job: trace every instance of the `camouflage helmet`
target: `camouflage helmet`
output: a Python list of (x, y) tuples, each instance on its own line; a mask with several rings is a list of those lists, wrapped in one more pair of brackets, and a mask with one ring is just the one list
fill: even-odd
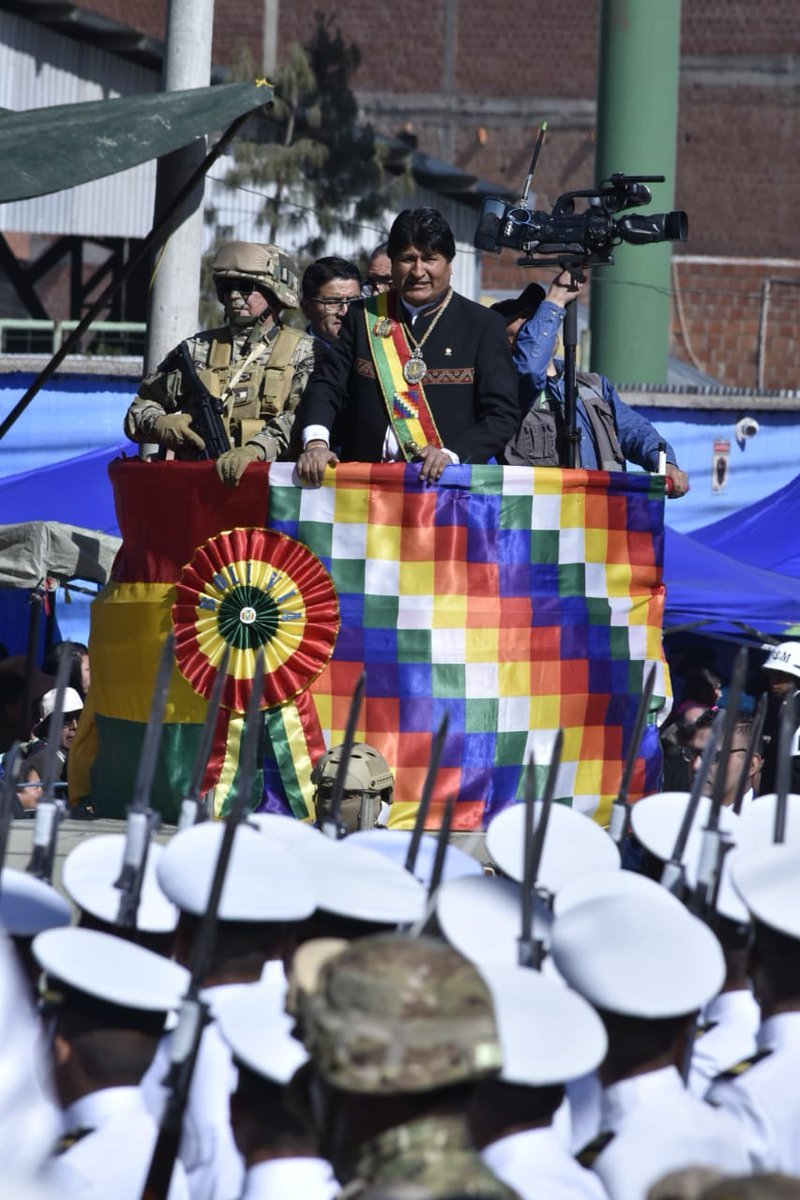
[[(368, 743), (354, 743), (351, 751), (344, 782), (344, 796), (339, 815), (340, 821), (346, 832), (352, 832), (361, 827), (373, 827), (381, 809), (379, 803), (362, 806), (362, 799), (372, 797), (392, 804), (394, 780), (390, 769), (382, 754)], [(328, 803), (342, 756), (342, 745), (329, 748), (317, 761), (311, 773), (311, 780), (315, 788), (314, 799), (317, 821), (321, 822), (329, 815)], [(362, 813), (362, 807), (366, 807), (369, 815)], [(367, 821), (362, 825), (362, 817)]]
[(299, 302), (299, 275), (296, 265), (290, 256), (276, 245), (235, 241), (221, 245), (212, 261), (212, 271), (217, 290), (218, 297), (222, 300), (219, 283), (224, 278), (250, 279), (273, 293), (281, 307), (296, 307)]
[(340, 953), (322, 959), (316, 983), (302, 991), (299, 1016), (299, 1032), (317, 1069), (330, 1085), (346, 1091), (381, 1095), (428, 1091), (497, 1074), (502, 1061), (491, 995), (475, 966), (441, 940), (390, 933), (352, 940)]

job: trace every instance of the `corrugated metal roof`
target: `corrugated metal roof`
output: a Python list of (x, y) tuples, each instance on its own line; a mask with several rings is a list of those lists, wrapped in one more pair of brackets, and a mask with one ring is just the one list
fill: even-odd
[[(158, 79), (155, 73), (89, 45), (84, 45), (8, 13), (0, 11), (0, 106), (17, 111), (60, 104), (84, 102), (158, 90)], [(156, 166), (153, 162), (102, 180), (34, 200), (0, 205), (0, 226), (5, 232), (143, 238), (152, 225)]]

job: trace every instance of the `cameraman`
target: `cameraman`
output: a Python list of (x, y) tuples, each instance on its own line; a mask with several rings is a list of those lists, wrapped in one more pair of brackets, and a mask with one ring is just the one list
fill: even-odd
[[(538, 284), (531, 284), (516, 298), (492, 306), (504, 316), (512, 357), (519, 376), (519, 402), (523, 414), (520, 428), (505, 448), (505, 462), (512, 465), (559, 466), (565, 462), (563, 361), (555, 358), (555, 349), (567, 304), (575, 301), (583, 289), (583, 281), (573, 283), (568, 271), (560, 271), (546, 293)], [(585, 469), (624, 470), (626, 460), (649, 472), (658, 468), (658, 447), (663, 440), (651, 423), (623, 402), (606, 376), (578, 371), (576, 417), (579, 432), (578, 465)], [(673, 449), (666, 443), (666, 475), (672, 482), (670, 495), (676, 499), (689, 491), (688, 476), (676, 466)]]

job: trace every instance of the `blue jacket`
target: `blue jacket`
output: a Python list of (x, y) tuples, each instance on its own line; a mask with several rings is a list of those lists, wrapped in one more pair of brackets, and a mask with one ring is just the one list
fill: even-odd
[[(534, 315), (521, 328), (517, 336), (512, 357), (519, 376), (519, 400), (523, 416), (537, 400), (545, 387), (551, 400), (557, 400), (562, 409), (564, 404), (563, 361), (556, 360), (557, 377), (547, 377), (547, 367), (552, 357), (564, 315), (564, 309), (548, 301), (543, 301)], [(605, 376), (601, 376), (603, 397), (613, 409), (620, 446), (627, 460), (647, 471), (658, 469), (658, 444), (665, 440), (645, 417), (637, 413), (621, 400), (612, 384)], [(594, 441), (585, 408), (579, 396), (577, 402), (577, 424), (581, 435), (580, 448), (580, 465), (587, 469), (597, 469), (598, 463)], [(666, 461), (677, 465), (676, 457), (670, 445), (666, 443)]]

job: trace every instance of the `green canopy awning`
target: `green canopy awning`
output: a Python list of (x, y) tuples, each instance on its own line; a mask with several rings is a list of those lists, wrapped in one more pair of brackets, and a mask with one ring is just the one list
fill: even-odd
[(23, 200), (68, 188), (121, 171), (162, 156), (185, 145), (209, 131), (223, 129), (241, 115), (272, 102), (272, 88), (266, 83), (239, 83), (174, 92), (135, 95), (110, 100), (48, 107), (18, 112), (0, 111), (0, 160), (5, 166), (0, 178), (0, 202)]

